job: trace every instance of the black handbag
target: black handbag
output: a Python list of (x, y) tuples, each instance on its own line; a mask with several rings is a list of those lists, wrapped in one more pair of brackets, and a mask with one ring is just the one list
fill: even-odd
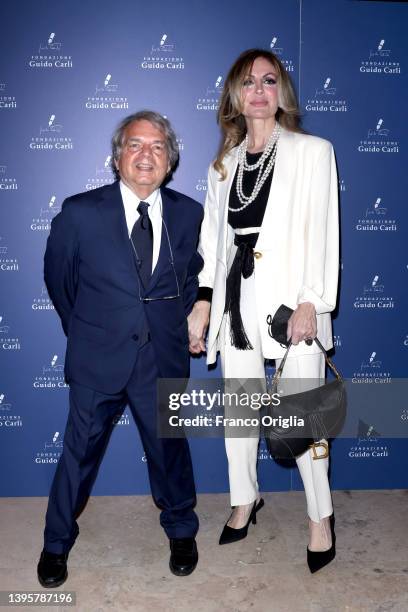
[(287, 327), (288, 321), (291, 315), (294, 311), (290, 308), (283, 304), (282, 304), (274, 314), (273, 319), (271, 314), (267, 315), (268, 332), (271, 337), (282, 345), (287, 347), (289, 343), (287, 339)]
[[(318, 339), (314, 340), (324, 355), (327, 366), (335, 373), (335, 380), (309, 390), (287, 395), (279, 395), (279, 384), (288, 354), (292, 345), (286, 338), (287, 321), (292, 310), (285, 306), (286, 312), (280, 308), (277, 322), (268, 320), (271, 335), (273, 329), (278, 331), (278, 335), (275, 339), (288, 346), (286, 352), (272, 380), (271, 396), (276, 400), (265, 407), (262, 420), (263, 428), (262, 434), (265, 438), (268, 451), (276, 459), (291, 459), (301, 454), (311, 447), (314, 459), (324, 458), (328, 456), (328, 444), (320, 440), (327, 440), (334, 437), (340, 432), (345, 420), (347, 403), (345, 383), (341, 375), (336, 368)], [(322, 453), (316, 452), (319, 447), (323, 449)], [(284, 321), (286, 316), (286, 326)]]

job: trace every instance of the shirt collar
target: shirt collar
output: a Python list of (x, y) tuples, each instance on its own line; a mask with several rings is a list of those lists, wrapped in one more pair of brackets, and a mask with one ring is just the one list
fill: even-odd
[(142, 200), (120, 179), (120, 187), (122, 198), (127, 200), (129, 202), (133, 202), (136, 207), (138, 206), (141, 201), (143, 201), (149, 204), (149, 210), (154, 210), (152, 209), (156, 207), (159, 200), (160, 193), (160, 189), (158, 188), (151, 193), (148, 197)]

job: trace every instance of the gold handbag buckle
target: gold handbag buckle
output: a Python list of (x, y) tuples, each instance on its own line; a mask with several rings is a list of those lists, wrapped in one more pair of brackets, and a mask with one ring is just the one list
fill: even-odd
[[(325, 442), (319, 442), (317, 443), (313, 443), (310, 447), (312, 450), (313, 458), (312, 456), (313, 460), (317, 460), (327, 458), (329, 455), (329, 448), (327, 443)], [(316, 449), (320, 447), (324, 449), (324, 453), (322, 454), (318, 454)]]

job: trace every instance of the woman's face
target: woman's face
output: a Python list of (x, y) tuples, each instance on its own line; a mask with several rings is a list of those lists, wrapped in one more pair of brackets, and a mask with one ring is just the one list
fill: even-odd
[(277, 73), (273, 66), (266, 58), (259, 57), (255, 59), (249, 74), (245, 76), (241, 91), (242, 114), (247, 119), (267, 119), (275, 116), (278, 109), (278, 100)]

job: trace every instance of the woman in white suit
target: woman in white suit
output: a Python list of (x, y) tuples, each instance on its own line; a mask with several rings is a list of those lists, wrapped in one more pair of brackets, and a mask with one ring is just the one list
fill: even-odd
[[(205, 335), (209, 323), (207, 363), (214, 363), (219, 350), (224, 378), (265, 378), (265, 359), (275, 359), (278, 368), (285, 349), (268, 334), (267, 316), (274, 314), (282, 303), (294, 309), (288, 324), (288, 336), (293, 344), (283, 371), (288, 378), (324, 379), (325, 361), (316, 344), (309, 341), (317, 335), (326, 350), (332, 347), (331, 314), (336, 302), (338, 271), (338, 186), (333, 149), (328, 141), (300, 132), (297, 102), (288, 75), (278, 58), (268, 51), (252, 49), (241, 54), (232, 67), (226, 80), (218, 115), (223, 137), (218, 156), (209, 169), (207, 195), (199, 248), (204, 260), (198, 299), (189, 318), (190, 348), (194, 354), (205, 350)], [(310, 533), (307, 556), (311, 572), (321, 568), (334, 558), (333, 510), (327, 472), (329, 463), (327, 443), (323, 441), (296, 458), (305, 489)], [(226, 438), (226, 450), (228, 458), (232, 513), (221, 534), (220, 545), (246, 537), (250, 522), (256, 523), (256, 513), (264, 503), (259, 494), (256, 471), (258, 441), (257, 437)]]

